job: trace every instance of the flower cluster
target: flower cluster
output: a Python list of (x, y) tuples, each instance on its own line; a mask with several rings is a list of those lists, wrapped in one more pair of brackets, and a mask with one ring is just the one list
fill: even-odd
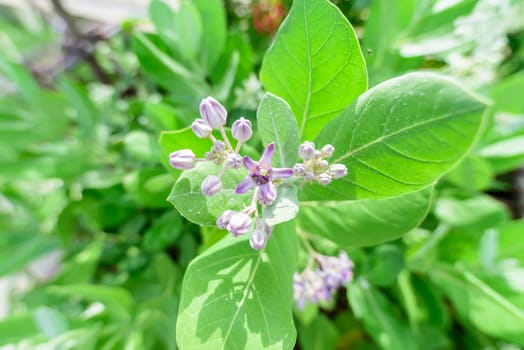
[(345, 252), (341, 252), (338, 257), (321, 255), (317, 253), (314, 256), (318, 263), (318, 267), (314, 270), (309, 267), (299, 274), (295, 272), (294, 279), (294, 298), (298, 308), (303, 309), (307, 301), (314, 304), (324, 301), (331, 301), (336, 290), (343, 285), (351, 281), (353, 277), (353, 263), (349, 258)]
[[(238, 211), (228, 209), (224, 211), (216, 221), (217, 227), (228, 230), (233, 236), (245, 235), (249, 233), (251, 246), (257, 250), (263, 249), (271, 235), (272, 229), (260, 214), (260, 208), (273, 204), (277, 197), (277, 186), (286, 179), (295, 175), (298, 180), (302, 179), (309, 183), (315, 180), (324, 185), (347, 174), (347, 168), (341, 164), (335, 164), (330, 166), (324, 158), (329, 158), (334, 152), (333, 146), (329, 145), (324, 146), (321, 151), (316, 151), (313, 143), (306, 142), (300, 146), (299, 153), (304, 163), (296, 164), (294, 168), (276, 168), (272, 166), (272, 162), (275, 149), (274, 143), (268, 144), (258, 162), (247, 156), (240, 155), (241, 145), (252, 137), (253, 133), (251, 122), (243, 117), (233, 122), (231, 129), (231, 135), (237, 142), (234, 148), (224, 128), (227, 120), (227, 110), (217, 101), (211, 97), (206, 97), (200, 104), (200, 116), (192, 124), (192, 129), (195, 135), (200, 138), (209, 138), (212, 143), (210, 150), (206, 153), (204, 158), (197, 158), (191, 149), (178, 150), (170, 154), (170, 165), (177, 169), (186, 170), (194, 168), (197, 162), (210, 162), (222, 166), (218, 174), (208, 174), (201, 184), (201, 192), (207, 196), (212, 196), (221, 191), (223, 187), (222, 178), (227, 168), (234, 169), (246, 168), (248, 172), (247, 176), (235, 187), (235, 194), (244, 194), (253, 189), (250, 205)], [(213, 134), (213, 130), (218, 130), (222, 138), (218, 140)]]
[(332, 145), (328, 144), (322, 147), (321, 150), (316, 150), (313, 142), (306, 141), (299, 146), (299, 156), (303, 161), (303, 163), (297, 163), (293, 168), (294, 175), (303, 177), (306, 182), (316, 182), (322, 185), (327, 185), (332, 182), (333, 179), (338, 179), (347, 175), (347, 167), (342, 164), (334, 164), (330, 165), (326, 158), (330, 158), (333, 154), (335, 149)]

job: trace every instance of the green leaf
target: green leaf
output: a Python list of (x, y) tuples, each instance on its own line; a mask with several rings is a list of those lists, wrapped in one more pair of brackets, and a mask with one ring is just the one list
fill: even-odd
[(186, 60), (191, 60), (195, 59), (200, 49), (202, 38), (202, 23), (200, 15), (194, 4), (188, 1), (179, 1), (175, 9), (161, 0), (153, 0), (150, 6), (150, 16), (162, 40)]
[(25, 313), (20, 315), (11, 315), (0, 320), (0, 334), (2, 335), (0, 338), (0, 345), (7, 345), (11, 343), (16, 343), (25, 340), (27, 341), (33, 337), (41, 336), (41, 333), (34, 321), (34, 314)]
[(121, 287), (99, 285), (79, 283), (61, 286), (53, 285), (47, 288), (50, 293), (61, 296), (74, 297), (85, 299), (89, 301), (96, 301), (105, 304), (109, 311), (114, 317), (125, 320), (129, 320), (133, 310), (134, 304), (133, 298), (129, 291)]
[(348, 300), (357, 318), (362, 319), (367, 333), (379, 344), (382, 349), (393, 350), (402, 350), (417, 349), (414, 338), (410, 330), (396, 315), (396, 311), (394, 307), (385, 297), (381, 292), (370, 286), (364, 279), (348, 285)]
[(454, 185), (471, 191), (481, 191), (486, 189), (490, 185), (493, 178), (494, 177), (493, 170), (488, 161), (477, 156), (468, 156), (456, 167), (449, 172), (446, 177), (446, 180), (450, 182)]
[(435, 206), (435, 214), (440, 221), (451, 226), (460, 227), (464, 227), (470, 230), (481, 230), (498, 225), (508, 219), (510, 215), (506, 206), (500, 202), (487, 195), (477, 195), (477, 196), (463, 200), (451, 197), (443, 197), (438, 199)]
[(200, 54), (200, 62), (203, 68), (205, 68), (208, 73), (212, 72), (221, 56), (227, 39), (227, 26), (225, 9), (222, 0), (193, 0), (193, 4), (197, 7), (200, 13), (203, 25), (202, 44)]
[(297, 190), (295, 186), (280, 186), (278, 188), (276, 200), (269, 206), (263, 206), (263, 217), (268, 225), (273, 226), (283, 222), (289, 221), (295, 218), (299, 210), (297, 195)]
[(503, 173), (516, 168), (524, 162), (524, 136), (518, 136), (510, 138), (485, 146), (480, 151), (480, 155), (487, 159), (497, 173)]
[(323, 129), (315, 141), (316, 145), (332, 144), (336, 148), (330, 163), (344, 163), (348, 169), (348, 175), (326, 186), (314, 185), (305, 188), (303, 199), (316, 200), (344, 200), (391, 197), (418, 190), (430, 185), (452, 168), (469, 150), (476, 139), (483, 120), (481, 113), (485, 106), (483, 102), (453, 81), (438, 75), (427, 73), (412, 73), (384, 82), (371, 89), (361, 96), (340, 115)]
[(75, 83), (65, 75), (60, 78), (59, 83), (60, 87), (64, 93), (71, 107), (76, 110), (76, 119), (84, 138), (88, 138), (93, 137), (94, 128), (99, 119), (98, 112), (85, 87)]
[(63, 315), (55, 309), (45, 306), (41, 306), (36, 310), (35, 315), (35, 321), (39, 328), (45, 336), (49, 339), (55, 338), (64, 333), (68, 330), (68, 326), (67, 321)]
[(417, 192), (410, 193), (397, 197), (378, 200), (302, 202), (297, 221), (300, 228), (307, 232), (323, 236), (342, 246), (367, 246), (398, 238), (418, 226), (428, 212), (432, 190), (428, 188)]
[(384, 244), (375, 248), (365, 262), (363, 266), (361, 275), (373, 285), (384, 286), (390, 285), (397, 280), (397, 278), (404, 266), (404, 262), (403, 251), (398, 246), (391, 244)]
[(237, 185), (246, 175), (246, 171), (242, 169), (236, 170), (227, 169), (222, 177), (223, 190), (212, 196), (205, 196), (201, 191), (201, 185), (206, 176), (210, 174), (216, 175), (220, 171), (220, 167), (209, 162), (200, 163), (193, 169), (183, 172), (174, 186), (168, 198), (168, 199), (185, 218), (200, 225), (215, 225), (216, 220), (226, 209), (239, 210), (249, 203), (252, 195), (251, 191), (242, 195), (235, 194), (235, 189)]
[(321, 127), (336, 116), (350, 103), (367, 88), (367, 76), (365, 62), (355, 32), (345, 17), (336, 6), (325, 0), (295, 0), (288, 16), (280, 27), (274, 42), (265, 55), (260, 73), (261, 80), (266, 90), (280, 96), (288, 102), (298, 121), (301, 139), (312, 139)]
[(270, 93), (266, 93), (262, 99), (257, 110), (257, 124), (261, 139), (264, 144), (275, 143), (274, 165), (277, 167), (292, 167), (297, 162), (299, 142), (298, 125), (288, 104), (282, 99)]
[(143, 239), (143, 245), (146, 250), (156, 252), (164, 249), (175, 241), (179, 237), (182, 232), (182, 218), (174, 211), (168, 211), (162, 215), (159, 219), (155, 221), (152, 227), (145, 232)]
[(302, 349), (307, 350), (319, 350), (336, 349), (339, 332), (335, 326), (327, 317), (322, 314), (318, 314), (311, 323), (305, 325), (301, 325), (298, 327), (299, 333), (299, 341)]
[(179, 62), (175, 61), (165, 52), (159, 48), (153, 40), (154, 36), (139, 32), (134, 33), (132, 42), (134, 51), (143, 69), (154, 82), (172, 92), (174, 100), (187, 106), (197, 106), (199, 98), (205, 95), (206, 87), (203, 81), (198, 80), (194, 74)]
[(432, 269), (430, 276), (434, 282), (451, 300), (458, 313), (483, 332), (489, 335), (501, 338), (524, 346), (524, 295), (521, 291), (511, 290), (501, 281), (485, 279), (480, 277), (463, 267), (454, 268), (446, 265), (440, 265)]
[(293, 301), (292, 290), (292, 276), (295, 270), (296, 260), (296, 236), (293, 231), (293, 222), (276, 226), (264, 252), (257, 252), (250, 247), (246, 236), (239, 238), (228, 236), (192, 261), (188, 268), (183, 282), (179, 316), (177, 322), (177, 342), (180, 348), (221, 349), (293, 349), (296, 336), (292, 314)]
[(515, 114), (520, 114), (524, 112), (524, 102), (515, 92), (524, 90), (524, 70), (518, 73), (510, 76), (496, 84), (491, 91), (491, 95), (494, 101), (494, 105), (493, 108), (498, 111), (503, 111)]

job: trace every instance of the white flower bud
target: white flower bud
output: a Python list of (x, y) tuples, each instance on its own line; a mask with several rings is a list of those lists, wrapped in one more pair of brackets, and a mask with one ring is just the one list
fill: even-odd
[(235, 212), (231, 210), (227, 210), (217, 219), (216, 224), (220, 229), (226, 229), (231, 217)]
[(334, 164), (329, 167), (329, 172), (333, 179), (338, 179), (347, 175), (347, 167), (343, 164)]
[(253, 133), (252, 128), (251, 121), (248, 120), (243, 117), (240, 118), (233, 123), (231, 131), (232, 131), (232, 136), (237, 140), (241, 142), (244, 142), (250, 139)]
[(216, 100), (212, 97), (207, 97), (201, 101), (200, 106), (200, 113), (202, 117), (207, 123), (211, 128), (216, 129), (222, 127), (226, 122), (227, 116), (227, 112), (225, 108)]
[(302, 144), (299, 147), (298, 154), (299, 152), (299, 157), (306, 161), (311, 159), (314, 157), (315, 153), (315, 144), (312, 142), (307, 141)]
[(332, 182), (332, 178), (329, 174), (325, 173), (321, 173), (323, 174), (318, 175), (317, 180), (319, 184), (323, 185), (327, 185)]
[(242, 212), (234, 212), (231, 216), (227, 225), (227, 230), (234, 236), (242, 235), (247, 233), (251, 227), (252, 223), (252, 219), (246, 214)]
[(326, 145), (322, 147), (321, 152), (322, 157), (329, 158), (333, 155), (335, 148), (330, 144), (326, 144)]
[(193, 168), (195, 165), (195, 154), (189, 149), (184, 149), (171, 153), (169, 157), (169, 161), (171, 166), (176, 169), (185, 170)]
[(239, 154), (235, 153), (232, 153), (228, 155), (226, 160), (229, 167), (233, 169), (239, 169), (243, 164), (243, 159)]
[(201, 189), (203, 194), (207, 196), (211, 196), (217, 193), (222, 190), (222, 184), (221, 180), (218, 176), (212, 175), (208, 175), (204, 180), (201, 185)]
[(212, 129), (203, 119), (199, 118), (192, 123), (191, 127), (196, 136), (200, 138), (204, 138), (208, 137), (211, 133)]

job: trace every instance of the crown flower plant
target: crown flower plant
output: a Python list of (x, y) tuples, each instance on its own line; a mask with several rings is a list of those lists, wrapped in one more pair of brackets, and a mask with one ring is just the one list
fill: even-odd
[[(216, 227), (229, 231), (234, 237), (249, 234), (251, 247), (256, 250), (260, 250), (265, 247), (273, 229), (264, 219), (263, 214), (265, 208), (272, 205), (277, 198), (277, 186), (287, 180), (291, 182), (296, 181), (310, 182), (314, 180), (324, 185), (330, 184), (332, 178), (338, 179), (347, 174), (347, 169), (342, 163), (331, 166), (339, 169), (337, 174), (332, 174), (327, 161), (323, 157), (330, 157), (334, 151), (334, 147), (328, 144), (323, 147), (321, 151), (315, 150), (312, 142), (305, 142), (299, 146), (298, 153), (306, 163), (297, 164), (292, 168), (281, 168), (273, 167), (273, 159), (275, 152), (275, 143), (271, 142), (265, 148), (259, 161), (255, 161), (249, 156), (243, 156), (239, 153), (241, 149), (241, 145), (252, 137), (253, 133), (251, 121), (242, 117), (232, 123), (231, 136), (237, 142), (234, 148), (224, 127), (227, 121), (227, 111), (225, 107), (212, 97), (207, 97), (200, 102), (200, 112), (201, 118), (197, 118), (191, 125), (192, 132), (199, 138), (209, 138), (212, 143), (210, 150), (206, 153), (204, 158), (197, 158), (191, 149), (176, 150), (169, 155), (169, 160), (172, 167), (181, 170), (192, 170), (198, 162), (209, 162), (221, 166), (219, 174), (208, 174), (201, 183), (200, 188), (203, 195), (211, 197), (223, 190), (222, 178), (225, 174), (227, 168), (237, 170), (244, 167), (248, 172), (246, 177), (235, 186), (234, 194), (240, 195), (252, 190), (252, 197), (249, 205), (240, 210), (226, 209), (216, 220)], [(212, 130), (219, 130), (222, 140), (213, 137)]]
[(296, 342), (296, 323), (308, 318), (311, 311), (327, 307), (348, 295), (348, 301), (356, 311), (362, 308), (354, 302), (377, 293), (365, 251), (360, 249), (400, 238), (420, 225), (430, 209), (435, 184), (464, 158), (473, 145), (481, 128), (486, 102), (451, 79), (432, 73), (410, 73), (376, 84), (369, 90), (366, 63), (355, 31), (339, 9), (328, 0), (294, 0), (291, 9), (262, 61), (259, 77), (265, 91), (253, 118), (239, 117), (232, 121), (233, 112), (219, 102), (223, 98), (205, 97), (193, 110), (201, 112), (189, 128), (166, 135), (165, 144), (181, 146), (167, 150), (171, 166), (181, 170), (168, 198), (182, 216), (201, 227), (205, 240), (204, 249), (189, 265), (184, 276), (177, 322), (177, 343), (180, 348), (209, 349), (293, 349)]

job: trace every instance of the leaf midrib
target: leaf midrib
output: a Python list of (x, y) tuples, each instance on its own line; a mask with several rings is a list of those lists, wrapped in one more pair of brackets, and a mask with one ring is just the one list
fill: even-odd
[(347, 152), (333, 161), (333, 163), (338, 163), (372, 146), (404, 132), (426, 125), (459, 116), (459, 115), (468, 113), (476, 111), (481, 109), (478, 107), (471, 107), (458, 111), (454, 111), (451, 113), (444, 114), (438, 117), (418, 123), (413, 124), (386, 135), (381, 136), (374, 140), (357, 148), (351, 150)]

